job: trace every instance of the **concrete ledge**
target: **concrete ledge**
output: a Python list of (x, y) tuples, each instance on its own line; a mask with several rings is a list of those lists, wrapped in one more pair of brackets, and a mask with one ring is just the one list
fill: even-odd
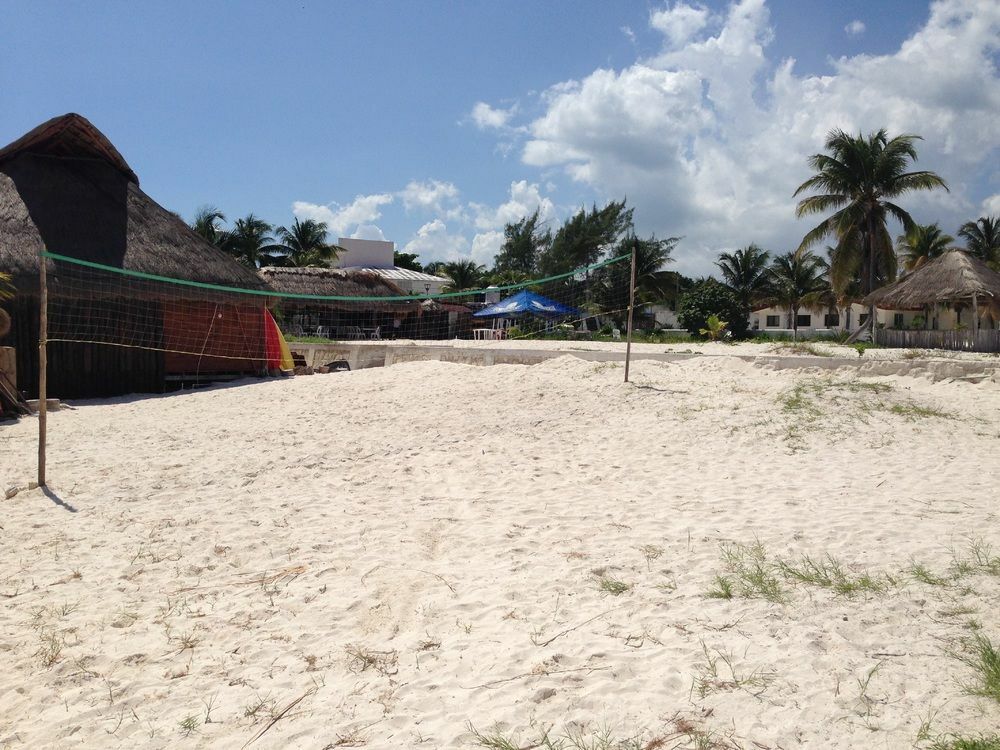
[[(290, 343), (291, 350), (303, 356), (308, 366), (317, 367), (335, 360), (347, 360), (352, 370), (416, 361), (439, 361), (478, 366), (501, 364), (533, 365), (557, 357), (569, 355), (588, 361), (603, 362), (624, 362), (624, 351), (600, 351), (575, 349), (543, 350), (537, 349), (456, 347), (430, 344), (359, 344), (332, 342), (328, 344)], [(707, 355), (699, 353), (659, 352), (632, 352), (632, 359), (666, 362), (678, 362), (697, 357), (732, 356), (758, 366), (780, 369), (818, 369), (831, 371), (843, 368), (857, 369), (860, 374), (873, 376), (904, 375), (927, 377), (934, 381), (951, 378), (976, 381), (990, 379), (1000, 382), (1000, 362), (969, 360), (933, 360), (927, 359), (883, 360), (856, 358), (805, 356), (734, 355)]]

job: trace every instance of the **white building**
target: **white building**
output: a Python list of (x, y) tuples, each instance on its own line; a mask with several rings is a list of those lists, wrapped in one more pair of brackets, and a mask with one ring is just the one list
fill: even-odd
[(333, 263), (335, 268), (373, 272), (393, 282), (408, 294), (419, 295), (432, 295), (441, 293), (444, 286), (449, 283), (449, 279), (417, 271), (397, 267), (394, 263), (394, 243), (390, 241), (383, 241), (348, 238), (339, 238), (337, 244), (346, 250)]

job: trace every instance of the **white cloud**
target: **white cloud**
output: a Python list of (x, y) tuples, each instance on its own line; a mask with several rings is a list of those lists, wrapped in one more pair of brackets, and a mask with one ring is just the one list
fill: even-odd
[(499, 251), (504, 241), (504, 231), (493, 230), (488, 232), (476, 234), (472, 242), (471, 258), (478, 264), (492, 267), (495, 257)]
[(350, 236), (355, 239), (386, 241), (386, 237), (382, 231), (378, 226), (370, 224), (360, 224), (355, 231)]
[(652, 12), (650, 16), (650, 25), (655, 29), (663, 33), (672, 46), (681, 46), (687, 42), (708, 24), (709, 12), (704, 6), (693, 6), (678, 1), (671, 7)]
[(845, 32), (851, 36), (858, 36), (862, 34), (866, 31), (866, 25), (861, 21), (856, 19), (853, 20), (845, 26)]
[(509, 200), (494, 208), (474, 203), (470, 204), (470, 209), (475, 215), (474, 223), (477, 229), (483, 230), (500, 229), (506, 224), (516, 222), (538, 209), (541, 221), (551, 220), (555, 215), (555, 207), (550, 198), (541, 195), (538, 184), (523, 180), (510, 183)]
[[(996, 192), (996, 175), (988, 172), (1000, 152), (1000, 130), (996, 126), (996, 112), (1000, 111), (1000, 80), (994, 59), (1000, 46), (1000, 5), (992, 0), (938, 0), (931, 4), (929, 21), (891, 54), (850, 56), (833, 61), (832, 75), (799, 75), (792, 60), (776, 60), (767, 54), (773, 37), (765, 0), (738, 0), (717, 18), (701, 7), (679, 3), (651, 14), (650, 24), (664, 34), (663, 51), (620, 70), (599, 69), (580, 80), (556, 83), (539, 97), (544, 112), (530, 123), (520, 156), (526, 165), (561, 170), (603, 198), (628, 196), (641, 231), (686, 238), (678, 248), (678, 271), (706, 273), (720, 250), (757, 242), (776, 252), (794, 248), (811, 223), (795, 220), (793, 191), (809, 174), (807, 157), (822, 150), (825, 136), (832, 128), (868, 132), (884, 127), (892, 134), (920, 133), (918, 169), (932, 169), (944, 177), (952, 190), (908, 195), (899, 200), (919, 221), (940, 221), (943, 227), (957, 226), (975, 214), (985, 195)], [(497, 229), (501, 207), (492, 212), (476, 207), (476, 227)]]
[(477, 102), (474, 106), (470, 114), (473, 121), (479, 129), (503, 129), (515, 112), (515, 108), (507, 109), (495, 108), (484, 102)]
[(632, 28), (627, 25), (623, 25), (625, 26), (620, 27), (621, 32), (628, 38), (631, 43), (636, 44), (636, 35)]
[(981, 216), (1000, 216), (1000, 193), (997, 193), (983, 200), (981, 207)]
[(424, 263), (436, 261), (454, 261), (468, 257), (468, 242), (463, 235), (449, 233), (447, 226), (441, 219), (435, 219), (420, 227), (415, 235), (403, 248), (404, 252), (418, 254)]
[(434, 180), (422, 181), (410, 181), (399, 194), (407, 211), (418, 210), (427, 210), (439, 213), (444, 212), (446, 204), (452, 205), (459, 195), (458, 189), (453, 183)]
[(384, 194), (358, 195), (352, 203), (343, 206), (333, 203), (325, 205), (299, 201), (295, 201), (292, 206), (293, 215), (301, 219), (312, 219), (326, 223), (333, 236), (346, 236), (361, 224), (375, 221), (382, 216), (381, 206), (391, 204), (395, 198), (389, 193)]

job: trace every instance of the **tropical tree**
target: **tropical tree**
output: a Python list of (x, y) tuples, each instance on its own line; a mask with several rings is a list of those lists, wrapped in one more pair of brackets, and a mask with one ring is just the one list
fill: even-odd
[(409, 253), (394, 251), (394, 258), (393, 262), (395, 267), (421, 272), (423, 268), (417, 259), (419, 254), (413, 253)]
[(276, 254), (274, 265), (305, 267), (324, 267), (337, 258), (344, 249), (327, 242), (328, 229), (326, 223), (308, 219), (303, 221), (297, 218), (289, 229), (280, 225), (273, 230), (277, 240), (275, 244), (262, 249), (272, 256)]
[(695, 281), (691, 287), (680, 296), (677, 316), (679, 324), (695, 336), (708, 334), (701, 334), (701, 329), (712, 330), (708, 319), (713, 316), (722, 321), (727, 321), (728, 329), (736, 339), (745, 336), (748, 326), (748, 319), (742, 315), (742, 309), (739, 301), (731, 288), (710, 277), (705, 277)]
[(768, 271), (770, 282), (770, 299), (776, 305), (786, 307), (789, 312), (791, 326), (793, 330), (793, 339), (797, 339), (797, 320), (799, 310), (803, 304), (816, 304), (827, 287), (824, 278), (827, 266), (822, 260), (808, 251), (786, 253), (775, 257)]
[[(896, 274), (896, 258), (886, 223), (889, 217), (896, 218), (907, 232), (915, 225), (911, 216), (893, 200), (910, 191), (947, 187), (943, 179), (931, 171), (909, 171), (910, 163), (918, 159), (914, 143), (921, 138), (915, 135), (899, 135), (890, 139), (884, 129), (872, 134), (851, 136), (836, 128), (828, 134), (825, 146), (827, 152), (810, 156), (809, 163), (816, 173), (797, 188), (794, 196), (809, 191), (818, 192), (799, 201), (796, 210), (797, 217), (835, 211), (806, 234), (797, 252), (802, 254), (826, 237), (833, 237), (837, 242), (830, 273), (837, 293), (842, 293), (854, 276), (860, 275), (863, 295), (892, 280)], [(875, 320), (873, 307), (868, 320)]]
[(721, 253), (716, 264), (722, 274), (725, 283), (733, 289), (747, 316), (755, 302), (765, 297), (768, 289), (768, 267), (769, 253), (753, 243), (745, 248), (739, 249), (732, 253)]
[(213, 245), (220, 246), (227, 232), (220, 225), (226, 221), (225, 215), (215, 206), (206, 205), (199, 208), (190, 226), (198, 234)]
[[(636, 297), (639, 304), (658, 302), (672, 295), (675, 287), (675, 281), (664, 276), (663, 267), (672, 261), (671, 254), (680, 238), (675, 237), (661, 240), (653, 236), (647, 239), (640, 239), (633, 235), (625, 238), (615, 246), (613, 252), (615, 256), (630, 254), (634, 246), (636, 258)], [(631, 262), (620, 261), (595, 270), (593, 278), (593, 300), (618, 323), (624, 323), (631, 285)]]
[(949, 249), (954, 240), (951, 236), (943, 233), (936, 222), (929, 225), (914, 224), (910, 230), (899, 236), (896, 241), (896, 251), (906, 270), (911, 271), (921, 266), (927, 261), (940, 256)]
[(234, 224), (232, 230), (226, 232), (220, 243), (220, 247), (241, 262), (253, 268), (265, 265), (273, 265), (277, 260), (276, 256), (271, 253), (275, 246), (275, 241), (272, 235), (273, 228), (270, 224), (251, 213), (244, 218), (237, 219)]
[(494, 273), (512, 272), (526, 276), (535, 274), (539, 257), (549, 246), (552, 241), (551, 230), (541, 228), (540, 210), (536, 209), (530, 216), (523, 217), (520, 221), (506, 224), (504, 231), (505, 240), (494, 261)]
[(452, 292), (478, 288), (481, 283), (485, 269), (470, 259), (446, 263), (443, 268), (444, 273), (451, 279), (451, 283), (445, 287), (446, 291)]
[(556, 232), (550, 244), (541, 251), (537, 259), (538, 271), (544, 276), (555, 275), (596, 263), (606, 250), (619, 243), (622, 238), (632, 231), (632, 219), (633, 209), (625, 207), (625, 200), (618, 202), (612, 201), (600, 210), (595, 206), (589, 211), (582, 209), (563, 224)]
[(957, 233), (966, 241), (966, 247), (969, 253), (988, 263), (995, 269), (1000, 270), (1000, 217), (995, 216), (980, 217), (977, 221), (964, 223)]

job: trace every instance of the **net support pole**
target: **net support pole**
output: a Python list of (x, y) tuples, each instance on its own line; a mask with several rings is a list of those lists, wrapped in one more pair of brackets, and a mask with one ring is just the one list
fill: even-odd
[(624, 382), (629, 383), (630, 358), (633, 328), (633, 320), (634, 304), (636, 281), (636, 243), (634, 240), (632, 244), (629, 302), (628, 309), (625, 366)]
[(47, 304), (48, 300), (47, 277), (47, 260), (43, 253), (39, 258), (40, 299), (39, 336), (39, 351), (38, 416), (39, 420), (38, 449), (38, 469), (37, 484), (41, 487), (46, 487), (46, 445), (47, 423)]

